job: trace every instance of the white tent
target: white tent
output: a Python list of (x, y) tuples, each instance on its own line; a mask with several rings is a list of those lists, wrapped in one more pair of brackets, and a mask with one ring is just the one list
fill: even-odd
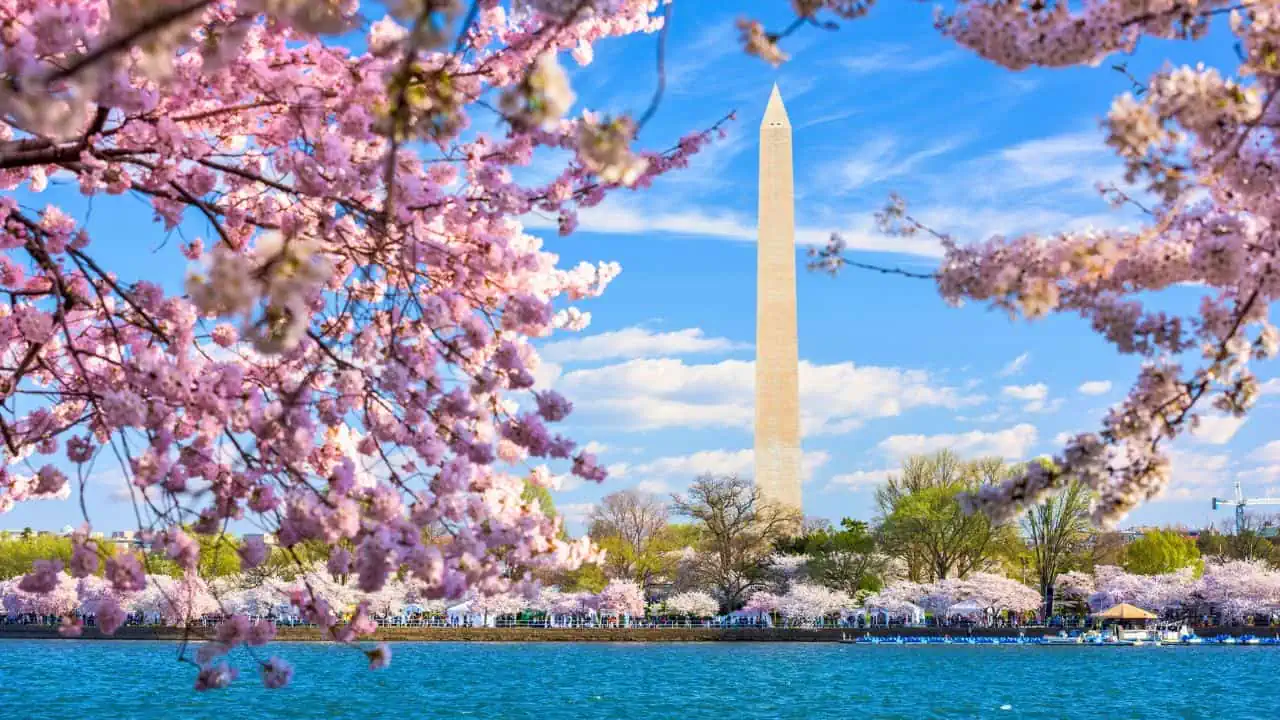
[(970, 599), (952, 605), (947, 608), (945, 613), (947, 617), (981, 617), (987, 614), (988, 609), (980, 604), (976, 600)]
[(496, 617), (492, 616), (487, 617), (482, 613), (472, 612), (471, 603), (467, 601), (451, 607), (447, 608), (446, 613), (450, 625), (461, 625), (469, 622), (471, 626), (476, 627), (483, 626), (496, 627)]
[(874, 620), (881, 624), (888, 625), (892, 619), (901, 619), (908, 625), (923, 625), (925, 617), (925, 610), (918, 605), (908, 602), (895, 602), (890, 606), (863, 608), (864, 617), (869, 621)]

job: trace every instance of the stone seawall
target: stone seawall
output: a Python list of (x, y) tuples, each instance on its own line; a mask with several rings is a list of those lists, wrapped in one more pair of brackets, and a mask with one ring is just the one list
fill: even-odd
[[(844, 634), (857, 638), (866, 633), (883, 636), (943, 636), (961, 637), (971, 634), (966, 631), (954, 629), (947, 631), (930, 628), (903, 628), (866, 630), (771, 628), (753, 629), (681, 628), (648, 629), (644, 628), (607, 629), (597, 628), (380, 628), (373, 641), (519, 642), (835, 642)], [(112, 637), (104, 637), (95, 628), (86, 628), (80, 639), (163, 640), (201, 639), (212, 633), (210, 628), (196, 628), (189, 636), (180, 628), (154, 627), (123, 627)], [(0, 639), (60, 639), (55, 626), (0, 625)], [(1203, 637), (1212, 637), (1222, 634), (1237, 636), (1251, 634), (1261, 637), (1280, 637), (1280, 628), (1224, 627), (1196, 627), (1196, 633)], [(322, 637), (318, 629), (302, 627), (280, 627), (276, 639), (284, 641), (322, 641)], [(973, 636), (1008, 636), (1017, 634), (1016, 629), (974, 629)], [(1029, 637), (1047, 634), (1044, 628), (1027, 628), (1022, 631)]]

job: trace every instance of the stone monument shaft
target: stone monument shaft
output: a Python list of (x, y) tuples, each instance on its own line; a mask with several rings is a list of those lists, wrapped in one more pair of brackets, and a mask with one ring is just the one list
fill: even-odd
[(795, 276), (794, 212), (791, 126), (776, 84), (772, 90), (760, 129), (758, 231), (754, 462), (756, 482), (765, 498), (797, 509), (802, 508), (798, 378), (798, 339)]

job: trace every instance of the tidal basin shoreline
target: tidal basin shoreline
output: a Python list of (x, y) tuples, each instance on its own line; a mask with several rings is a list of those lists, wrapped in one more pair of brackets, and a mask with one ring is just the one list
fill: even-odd
[[(566, 643), (597, 642), (658, 643), (717, 642), (827, 642), (834, 643), (844, 638), (856, 638), (867, 634), (880, 637), (1008, 637), (1022, 634), (1029, 638), (1057, 634), (1057, 628), (975, 628), (970, 632), (962, 628), (924, 628), (902, 627), (862, 629), (850, 628), (597, 628), (528, 628), (380, 627), (370, 641), (405, 642), (535, 642)], [(212, 627), (197, 627), (188, 632), (181, 628), (153, 626), (124, 626), (111, 636), (103, 636), (96, 628), (86, 627), (78, 640), (156, 641), (197, 640), (212, 634)], [(1252, 635), (1259, 638), (1280, 638), (1280, 627), (1224, 626), (1198, 626), (1193, 628), (1200, 637)], [(0, 640), (31, 640), (60, 639), (55, 625), (0, 625)], [(278, 627), (277, 640), (291, 642), (326, 642), (317, 627)]]

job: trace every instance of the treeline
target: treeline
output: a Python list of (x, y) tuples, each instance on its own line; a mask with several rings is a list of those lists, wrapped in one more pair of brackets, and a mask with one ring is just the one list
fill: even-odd
[(1001, 481), (1020, 468), (994, 458), (966, 460), (949, 451), (911, 457), (875, 493), (876, 516), (870, 521), (846, 518), (836, 524), (820, 519), (803, 519), (766, 504), (750, 481), (735, 477), (699, 477), (686, 493), (666, 498), (628, 489), (605, 496), (589, 516), (589, 534), (609, 553), (603, 565), (551, 580), (596, 591), (610, 578), (632, 579), (653, 596), (698, 589), (712, 590), (727, 611), (739, 607), (754, 590), (774, 590), (801, 579), (856, 596), (874, 592), (893, 579), (925, 583), (982, 572), (997, 572), (1038, 590), (1045, 599), (1045, 613), (1052, 615), (1055, 580), (1069, 571), (1092, 573), (1097, 566), (1120, 566), (1133, 573), (1156, 576), (1188, 567), (1203, 568), (1202, 557), (1280, 562), (1280, 548), (1256, 531), (1234, 536), (1207, 533), (1194, 540), (1173, 529), (1151, 530), (1129, 543), (1123, 533), (1099, 531), (1090, 523), (1091, 492), (1082, 484), (1071, 482), (1049, 501), (1010, 523), (994, 523), (984, 515), (963, 513), (957, 497)]
[[(796, 582), (814, 583), (858, 599), (897, 579), (925, 583), (982, 572), (999, 573), (1038, 590), (1045, 599), (1045, 614), (1053, 614), (1055, 579), (1070, 571), (1092, 573), (1097, 566), (1119, 566), (1134, 574), (1161, 575), (1189, 567), (1200, 570), (1203, 557), (1280, 563), (1280, 547), (1255, 528), (1233, 535), (1204, 533), (1195, 541), (1172, 529), (1148, 532), (1130, 543), (1119, 533), (1098, 531), (1089, 523), (1090, 491), (1080, 483), (1068, 483), (1059, 494), (1010, 523), (998, 524), (981, 514), (965, 514), (956, 499), (1002, 480), (1019, 468), (990, 457), (970, 461), (946, 451), (911, 457), (875, 491), (876, 516), (869, 521), (845, 518), (837, 524), (800, 515), (766, 502), (750, 480), (733, 476), (699, 476), (685, 493), (665, 497), (626, 489), (603, 497), (588, 517), (588, 533), (607, 554), (602, 564), (539, 578), (564, 592), (599, 592), (613, 579), (634, 581), (653, 600), (692, 590), (712, 593), (725, 611), (739, 609), (754, 591), (784, 592)], [(241, 574), (237, 540), (230, 536), (191, 533), (200, 543), (200, 575), (207, 579), (238, 575), (250, 583), (268, 578), (293, 579), (298, 573), (328, 561), (330, 548), (316, 541), (272, 550), (265, 564)], [(71, 538), (29, 532), (0, 534), (0, 581), (27, 573), (37, 558), (71, 559)], [(147, 573), (181, 577), (181, 568), (163, 556), (146, 552)], [(550, 494), (531, 485), (525, 498), (549, 513), (556, 512)], [(102, 552), (115, 552), (115, 543), (101, 542)], [(526, 570), (512, 567), (513, 577)]]

